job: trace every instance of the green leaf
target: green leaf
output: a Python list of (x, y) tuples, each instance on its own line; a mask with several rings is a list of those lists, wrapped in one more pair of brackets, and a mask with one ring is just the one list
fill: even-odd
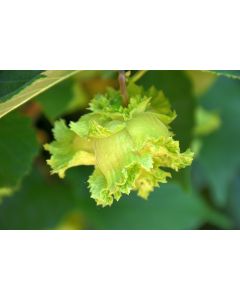
[(194, 129), (194, 132), (196, 136), (208, 135), (216, 130), (220, 127), (221, 123), (221, 121), (218, 114), (216, 112), (212, 111), (205, 110), (203, 107), (199, 106), (200, 107), (197, 107), (195, 114), (196, 121), (196, 125)]
[(66, 112), (73, 97), (73, 85), (74, 81), (73, 78), (68, 78), (70, 79), (65, 80), (46, 91), (34, 98), (41, 105), (43, 112), (50, 121), (53, 121), (60, 116)]
[(228, 78), (220, 77), (215, 83), (209, 91), (200, 99), (205, 108), (209, 110), (213, 110), (219, 113), (221, 120), (221, 125), (219, 129), (212, 134), (203, 138), (203, 142), (199, 157), (200, 162), (210, 186), (211, 191), (214, 197), (215, 203), (220, 206), (224, 206), (226, 204), (229, 185), (240, 165), (240, 124), (239, 120), (240, 112), (240, 85), (239, 81), (232, 80)]
[[(86, 107), (88, 103), (89, 99), (88, 95), (81, 84), (79, 79), (74, 76), (56, 85), (42, 94), (38, 95), (35, 99), (41, 106), (43, 112), (48, 119), (52, 122), (61, 116), (66, 114), (71, 113)], [(83, 74), (84, 72), (80, 73)]]
[(205, 93), (210, 87), (218, 77), (215, 73), (209, 72), (205, 72), (198, 70), (186, 70), (185, 72), (189, 79), (190, 78), (191, 79), (193, 90), (194, 95), (197, 97), (198, 97)]
[(64, 70), (62, 71), (0, 71), (0, 118), (5, 115), (9, 112), (30, 100), (41, 93), (79, 71), (70, 71)]
[(231, 184), (230, 188), (229, 197), (227, 205), (227, 211), (228, 211), (231, 218), (234, 222), (234, 229), (240, 229), (240, 203), (239, 199), (240, 191), (240, 174), (238, 173), (234, 178)]
[(19, 114), (14, 112), (2, 119), (0, 119), (0, 197), (9, 194), (20, 182), (24, 175), (25, 175), (29, 172), (33, 160), (36, 156), (38, 152), (39, 147), (36, 138), (35, 132), (32, 126), (30, 119)]
[(207, 72), (213, 73), (219, 76), (223, 76), (234, 79), (240, 79), (240, 70), (211, 70)]
[(207, 222), (222, 228), (228, 228), (232, 225), (227, 218), (222, 214), (212, 209), (201, 199), (193, 193), (184, 191), (180, 185), (176, 183), (169, 183), (158, 188), (151, 194), (148, 201), (143, 200), (133, 193), (128, 196), (123, 197), (122, 201), (116, 202), (110, 207), (103, 208), (96, 206), (94, 202), (90, 197), (87, 187), (87, 179), (92, 169), (85, 167), (80, 168), (70, 170), (66, 177), (65, 181), (70, 185), (78, 202), (78, 208), (85, 217), (85, 227), (93, 229), (182, 229), (194, 229), (198, 228)]
[(26, 177), (23, 183), (22, 188), (11, 197), (5, 199), (0, 207), (0, 229), (54, 229), (61, 221), (67, 213), (73, 209), (74, 205), (74, 198), (68, 186), (62, 182), (56, 181), (52, 179), (44, 179), (35, 167), (32, 173)]

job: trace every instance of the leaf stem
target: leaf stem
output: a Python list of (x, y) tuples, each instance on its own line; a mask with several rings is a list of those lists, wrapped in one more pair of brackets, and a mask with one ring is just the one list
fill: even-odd
[(144, 76), (147, 71), (148, 70), (141, 70), (137, 72), (130, 78), (130, 83), (134, 83), (139, 80), (142, 76)]
[(126, 82), (125, 71), (119, 71), (118, 82), (119, 80), (120, 91), (122, 96), (123, 102), (123, 106), (127, 106), (128, 104), (128, 95), (127, 91)]

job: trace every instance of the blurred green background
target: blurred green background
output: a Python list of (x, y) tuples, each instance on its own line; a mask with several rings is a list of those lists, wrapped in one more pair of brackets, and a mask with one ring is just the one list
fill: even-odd
[[(65, 179), (61, 180), (56, 176), (51, 176), (46, 161), (48, 154), (41, 145), (52, 140), (52, 129), (54, 121), (60, 118), (74, 121), (87, 112), (88, 103), (95, 94), (105, 92), (107, 87), (118, 88), (117, 71), (82, 71), (54, 86), (31, 101), (0, 119), (0, 229), (240, 229), (240, 79), (240, 71), (147, 71), (136, 83), (147, 88), (153, 85), (167, 96), (178, 115), (172, 126), (182, 150), (190, 146), (196, 154), (192, 166), (175, 174), (168, 184), (163, 184), (152, 193), (146, 202), (133, 193), (124, 197), (110, 207), (98, 207), (90, 197), (87, 186), (87, 178), (92, 171), (92, 167), (79, 167), (69, 170)], [(9, 88), (9, 81), (5, 80), (5, 71), (0, 71), (0, 96), (4, 93), (3, 89)], [(127, 74), (131, 77), (137, 71), (132, 71)], [(14, 72), (10, 81), (14, 82)]]

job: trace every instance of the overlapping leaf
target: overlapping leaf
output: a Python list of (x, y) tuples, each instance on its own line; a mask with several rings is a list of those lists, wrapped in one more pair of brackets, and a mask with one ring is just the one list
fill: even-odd
[(17, 191), (14, 195), (5, 199), (0, 207), (0, 229), (54, 229), (61, 221), (68, 212), (72, 210), (74, 206), (74, 199), (70, 189), (66, 184), (44, 179), (44, 178), (35, 166), (35, 170), (24, 180), (21, 190)]
[(78, 71), (58, 70), (60, 71), (0, 71), (0, 118), (9, 112), (30, 100), (34, 97), (58, 83), (71, 76)]

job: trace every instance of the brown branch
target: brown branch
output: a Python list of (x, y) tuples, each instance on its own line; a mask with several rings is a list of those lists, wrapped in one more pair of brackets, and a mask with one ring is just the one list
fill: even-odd
[(123, 106), (127, 106), (128, 104), (128, 95), (127, 91), (126, 82), (125, 71), (119, 71), (118, 82), (119, 80), (120, 91), (122, 96), (123, 102)]

